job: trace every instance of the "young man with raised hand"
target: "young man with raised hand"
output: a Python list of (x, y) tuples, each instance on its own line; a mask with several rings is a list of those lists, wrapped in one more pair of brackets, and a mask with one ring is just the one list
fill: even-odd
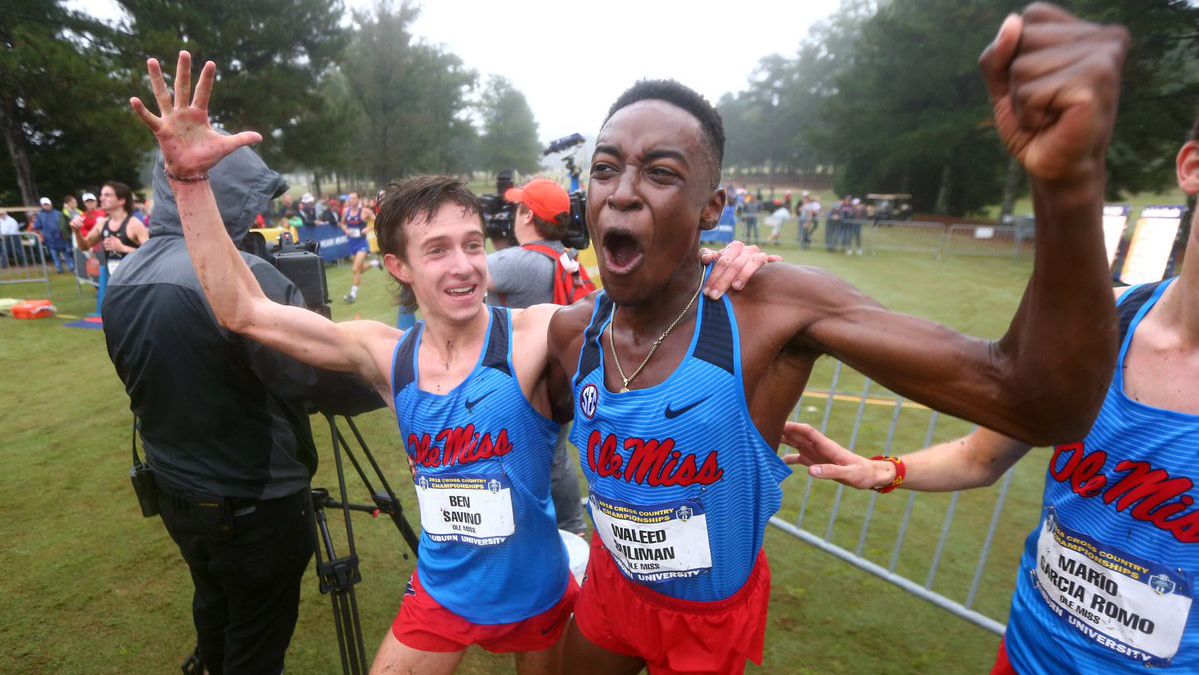
[[(264, 294), (226, 234), (207, 179), (207, 171), (236, 149), (262, 140), (255, 131), (226, 136), (211, 129), (206, 111), (215, 76), (215, 64), (205, 63), (192, 99), (190, 55), (180, 52), (173, 102), (156, 59), (146, 64), (161, 116), (152, 115), (138, 98), (130, 100), (134, 110), (157, 137), (181, 217), (188, 249), (214, 315), (223, 326), (316, 367), (358, 374), (376, 388), (396, 414), (413, 467), (423, 529), (417, 567), (399, 615), (376, 657), (373, 672), (450, 673), (472, 643), (494, 652), (515, 652), (520, 673), (554, 673), (559, 665), (557, 646), (570, 612), (575, 591), (550, 499), (549, 470), (558, 424), (551, 419), (551, 401), (570, 397), (552, 390), (566, 382), (548, 380), (547, 328), (556, 306), (538, 306), (519, 311), (487, 307), (483, 302), (488, 280), (483, 226), (479, 201), (459, 180), (421, 176), (390, 187), (380, 202), (376, 223), (385, 269), (405, 287), (402, 303), (421, 306), (425, 321), (407, 334), (374, 320), (334, 323), (315, 313), (272, 302)], [(740, 255), (723, 256), (720, 292), (748, 277), (766, 258), (755, 249), (739, 249)]]
[(588, 221), (598, 252), (604, 291), (557, 314), (551, 322), (550, 350), (562, 372), (573, 380), (574, 440), (590, 487), (589, 504), (596, 526), (590, 562), (567, 639), (564, 669), (573, 675), (592, 673), (735, 673), (762, 657), (770, 581), (762, 546), (767, 519), (781, 506), (780, 484), (791, 472), (775, 454), (781, 432), (820, 355), (830, 354), (907, 397), (1035, 443), (1063, 441), (1084, 433), (1099, 408), (1114, 356), (1116, 327), (1101, 233), (1106, 151), (1113, 127), (1127, 32), (1082, 22), (1051, 6), (1034, 5), (1022, 17), (1010, 16), (980, 60), (1001, 139), (1029, 173), (1038, 223), (1035, 266), (1023, 301), (1005, 336), (996, 342), (970, 338), (933, 323), (889, 312), (839, 279), (810, 268), (771, 264), (754, 275), (742, 292), (715, 302), (699, 294), (706, 270), (695, 262), (700, 230), (715, 226), (727, 199), (718, 185), (724, 137), (718, 112), (694, 92), (674, 82), (641, 82), (616, 100), (599, 134), (591, 164)]

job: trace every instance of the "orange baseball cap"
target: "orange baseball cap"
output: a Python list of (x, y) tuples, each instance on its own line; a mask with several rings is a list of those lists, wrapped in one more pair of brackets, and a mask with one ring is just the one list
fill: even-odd
[(531, 181), (522, 188), (511, 188), (504, 194), (504, 198), (510, 203), (523, 203), (539, 218), (550, 223), (555, 223), (560, 214), (569, 213), (571, 207), (570, 198), (566, 190), (556, 183), (547, 179), (539, 178)]

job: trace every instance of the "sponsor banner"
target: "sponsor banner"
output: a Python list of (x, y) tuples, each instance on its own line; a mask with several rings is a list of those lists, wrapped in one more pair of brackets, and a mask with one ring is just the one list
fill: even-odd
[(511, 484), (504, 475), (488, 476), (429, 475), (418, 473), (415, 483), (420, 508), (422, 529), (434, 542), (458, 542), (482, 546), (502, 543), (515, 532)]
[(694, 500), (683, 500), (653, 505), (634, 505), (592, 494), (589, 500), (592, 516), (603, 543), (626, 574), (638, 582), (654, 582), (693, 577), (710, 570), (712, 566), (706, 517), (702, 504)]
[(704, 230), (700, 232), (701, 242), (711, 242), (725, 244), (731, 243), (735, 238), (736, 220), (735, 211), (735, 207), (730, 205), (726, 207), (716, 227), (710, 230)]
[(1102, 223), (1105, 245), (1110, 270), (1114, 262), (1121, 242), (1127, 229), (1130, 207), (1121, 205), (1105, 205), (1103, 211), (1103, 218)]
[(1036, 569), (1032, 573), (1034, 584), (1052, 612), (1073, 629), (1103, 647), (1146, 666), (1157, 667), (1169, 665), (1180, 645), (1192, 602), (1189, 580), (1183, 572), (1130, 554), (1062, 526), (1051, 509), (1038, 537)]
[(1153, 206), (1143, 208), (1136, 225), (1120, 277), (1121, 281), (1130, 285), (1160, 281), (1164, 276), (1171, 251), (1185, 210), (1185, 206)]
[(340, 228), (332, 225), (325, 224), (309, 227), (296, 227), (301, 242), (315, 240), (320, 242), (319, 254), (324, 262), (333, 262), (350, 256), (352, 242)]

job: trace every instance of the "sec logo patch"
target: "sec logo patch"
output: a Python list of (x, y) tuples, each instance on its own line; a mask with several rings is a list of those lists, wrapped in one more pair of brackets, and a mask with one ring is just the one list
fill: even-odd
[(596, 384), (587, 384), (581, 392), (579, 404), (581, 410), (587, 419), (593, 419), (597, 409), (598, 403), (598, 390)]

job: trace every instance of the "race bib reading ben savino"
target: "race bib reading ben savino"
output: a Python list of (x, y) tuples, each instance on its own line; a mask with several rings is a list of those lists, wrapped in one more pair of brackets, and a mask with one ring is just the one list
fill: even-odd
[(699, 501), (685, 500), (648, 506), (637, 506), (601, 497), (593, 493), (589, 498), (592, 516), (603, 543), (626, 574), (637, 581), (654, 582), (695, 576), (710, 570), (712, 566), (706, 515)]
[(416, 490), (420, 507), (422, 528), (431, 540), (438, 542), (454, 541), (476, 545), (492, 545), (503, 543), (515, 530), (511, 491), (511, 486), (506, 476), (467, 476), (445, 475), (429, 476), (418, 474), (416, 481)]
[(1189, 580), (1185, 574), (1093, 540), (1062, 525), (1051, 508), (1040, 532), (1037, 545), (1038, 559), (1032, 580), (1050, 609), (1060, 619), (1089, 639), (1115, 653), (1149, 666), (1167, 666), (1178, 650), (1192, 602)]

